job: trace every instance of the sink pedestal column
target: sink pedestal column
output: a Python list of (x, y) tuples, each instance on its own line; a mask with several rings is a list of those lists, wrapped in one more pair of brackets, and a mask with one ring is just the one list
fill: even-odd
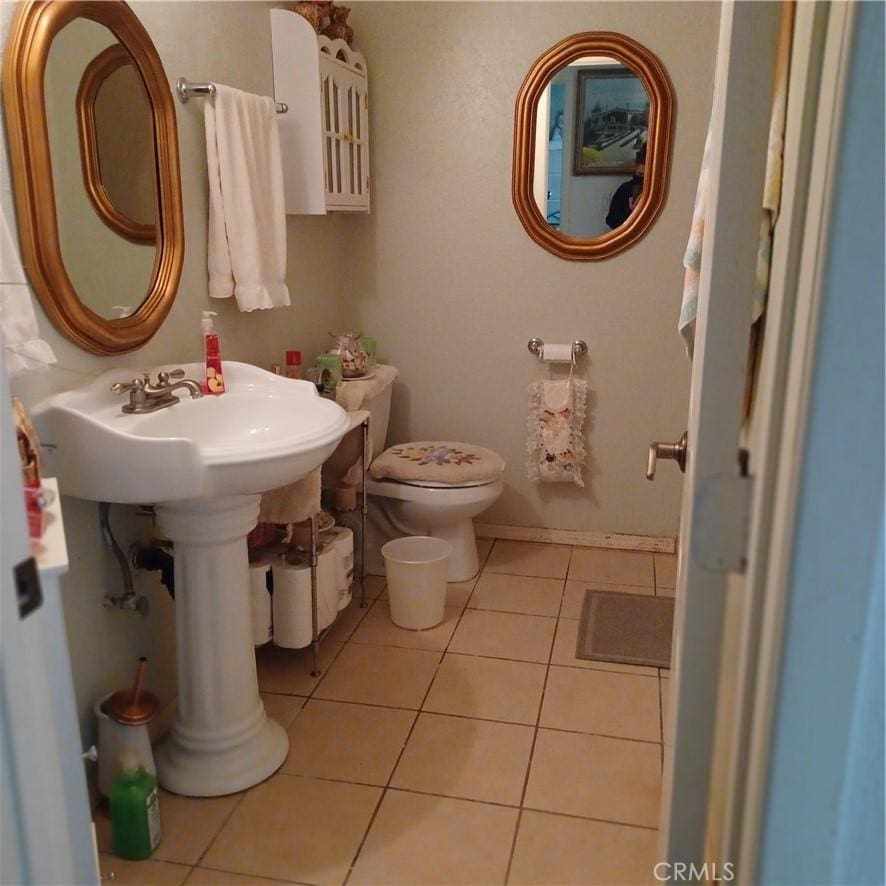
[(246, 536), (257, 523), (260, 499), (259, 495), (240, 495), (211, 499), (161, 504), (155, 509), (161, 528), (175, 544), (175, 563), (178, 699), (174, 726), (155, 754), (159, 783), (174, 793), (192, 796), (218, 796), (243, 790), (267, 778), (284, 763), (290, 742), (282, 727), (267, 717), (259, 695), (252, 633)]

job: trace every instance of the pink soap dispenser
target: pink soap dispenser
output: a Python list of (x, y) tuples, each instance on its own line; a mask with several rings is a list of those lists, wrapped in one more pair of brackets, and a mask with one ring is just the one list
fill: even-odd
[(212, 317), (217, 316), (216, 312), (204, 310), (202, 314), (201, 327), (204, 340), (205, 374), (205, 380), (203, 385), (204, 393), (218, 395), (224, 393), (225, 389), (220, 352), (219, 337), (214, 328)]

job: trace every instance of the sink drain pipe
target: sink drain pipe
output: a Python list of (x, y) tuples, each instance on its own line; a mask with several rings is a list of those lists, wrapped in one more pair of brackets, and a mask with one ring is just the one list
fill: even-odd
[(116, 540), (110, 525), (110, 514), (111, 502), (99, 502), (99, 522), (102, 533), (109, 545), (116, 558), (122, 574), (123, 594), (115, 594), (105, 593), (103, 603), (107, 607), (123, 610), (135, 611), (144, 617), (149, 613), (149, 603), (146, 597), (142, 595), (137, 595), (134, 589), (131, 570), (125, 555)]

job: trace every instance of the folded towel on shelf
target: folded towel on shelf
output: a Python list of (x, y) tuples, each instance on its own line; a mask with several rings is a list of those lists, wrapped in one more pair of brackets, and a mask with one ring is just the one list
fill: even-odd
[(336, 390), (336, 402), (349, 413), (361, 408), (364, 401), (373, 397), (394, 381), (398, 375), (398, 368), (388, 365), (377, 365), (370, 371), (373, 377), (365, 379), (359, 379), (343, 381)]
[(18, 253), (5, 218), (0, 213), (0, 254), (3, 264), (3, 283), (0, 283), (0, 334), (5, 361), (10, 377), (16, 377), (27, 371), (42, 370), (57, 362), (51, 346), (40, 337), (31, 293), (21, 264), (17, 257)]
[(261, 496), (259, 523), (275, 523), (279, 524), (296, 523), (309, 519), (321, 510), (321, 469), (317, 468), (300, 480), (286, 486), (266, 492)]
[(214, 97), (207, 102), (204, 110), (209, 190), (209, 221), (208, 246), (209, 296), (216, 298), (235, 297), (241, 311), (288, 306), (291, 299), (285, 282), (287, 245), (282, 165), (275, 103), (271, 98), (253, 95), (219, 84)]
[(587, 381), (570, 378), (565, 380), (532, 382), (529, 387), (529, 403), (527, 453), (527, 475), (531, 480), (553, 482), (572, 482), (584, 487), (582, 472), (586, 456), (586, 449), (583, 438), (583, 426), (586, 413)]

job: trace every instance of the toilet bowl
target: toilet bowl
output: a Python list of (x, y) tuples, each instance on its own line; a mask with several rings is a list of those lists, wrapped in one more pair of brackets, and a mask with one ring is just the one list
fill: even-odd
[[(448, 582), (464, 581), (476, 576), (480, 567), (473, 523), (473, 519), (492, 505), (501, 494), (503, 487), (501, 480), (451, 485), (439, 483), (367, 478), (367, 491), (370, 497), (371, 553), (380, 550), (380, 542), (406, 535), (429, 535), (446, 540), (452, 546), (447, 577)], [(381, 562), (374, 557), (368, 566), (378, 568)]]
[[(501, 479), (449, 483), (407, 480), (373, 479), (367, 474), (366, 480), (369, 503), (365, 569), (368, 574), (384, 575), (385, 571), (380, 549), (387, 541), (406, 535), (431, 535), (445, 539), (452, 545), (453, 551), (449, 561), (448, 582), (463, 581), (472, 578), (479, 570), (479, 562), (472, 520), (495, 502), (503, 490)], [(362, 402), (361, 407), (369, 411), (371, 417), (369, 429), (373, 459), (382, 454), (385, 448), (390, 415), (393, 383), (393, 381)]]

